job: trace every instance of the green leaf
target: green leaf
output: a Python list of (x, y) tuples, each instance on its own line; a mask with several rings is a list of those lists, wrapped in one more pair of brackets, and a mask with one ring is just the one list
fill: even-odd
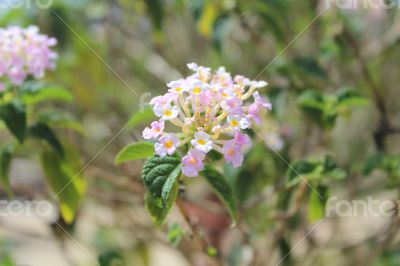
[(197, 23), (198, 25), (198, 29), (199, 31), (203, 36), (208, 38), (212, 36), (214, 28), (214, 24), (218, 16), (218, 5), (215, 4), (217, 3), (211, 2), (207, 2), (203, 7), (202, 13)]
[(287, 177), (287, 186), (290, 187), (294, 186), (304, 180), (310, 181), (315, 180), (327, 180), (332, 179), (339, 180), (344, 178), (348, 175), (344, 170), (337, 166), (336, 162), (332, 156), (326, 155), (324, 159), (320, 160), (314, 159), (309, 159), (296, 161), (288, 170)]
[(21, 88), (22, 99), (25, 104), (30, 105), (38, 103), (44, 101), (54, 100), (66, 102), (70, 102), (74, 99), (71, 93), (65, 89), (59, 86), (51, 85), (40, 82), (30, 81), (32, 82), (26, 82)]
[(292, 265), (293, 258), (292, 257), (291, 253), (292, 249), (289, 242), (283, 237), (279, 239), (279, 246), (280, 254), (282, 258), (282, 262), (284, 266)]
[(4, 105), (0, 105), (0, 117), (5, 123), (7, 127), (11, 132), (18, 140), (21, 144), (25, 138), (26, 132), (26, 114), (25, 107), (21, 101), (15, 99), (10, 102)]
[(313, 90), (308, 90), (300, 94), (297, 100), (298, 104), (302, 107), (306, 107), (313, 108), (321, 110), (324, 110), (324, 101), (323, 96), (320, 92)]
[(7, 193), (11, 196), (12, 194), (11, 186), (10, 185), (9, 174), (12, 158), (12, 154), (14, 149), (14, 145), (7, 145), (7, 146), (3, 148), (0, 152), (0, 177), (3, 187)]
[(100, 266), (124, 266), (126, 265), (122, 256), (119, 252), (115, 251), (108, 251), (99, 255), (98, 259)]
[(382, 164), (385, 158), (385, 155), (382, 153), (376, 153), (368, 158), (364, 166), (363, 173), (365, 175), (369, 175), (376, 169), (382, 166)]
[(138, 143), (133, 143), (126, 146), (120, 151), (116, 157), (115, 162), (116, 164), (120, 164), (129, 161), (143, 159), (150, 157), (154, 155), (154, 145), (153, 143), (145, 142), (140, 142)]
[(144, 110), (132, 116), (132, 117), (129, 122), (129, 128), (131, 128), (135, 127), (140, 124), (145, 123), (149, 123), (154, 120), (156, 119), (156, 117), (151, 107), (149, 106), (145, 108), (144, 109)]
[(34, 137), (45, 141), (61, 156), (63, 156), (64, 152), (63, 148), (60, 142), (55, 134), (50, 127), (45, 124), (39, 123), (30, 127), (29, 131), (30, 135)]
[(177, 182), (179, 176), (181, 172), (182, 167), (180, 158), (171, 156), (160, 157), (156, 155), (148, 159), (143, 166), (142, 175), (145, 184), (152, 196), (157, 197), (161, 197), (163, 202), (164, 206), (168, 203), (169, 199), (169, 194), (172, 188)]
[(154, 221), (158, 226), (162, 225), (167, 215), (178, 197), (179, 187), (178, 179), (181, 173), (182, 164), (180, 158), (171, 156), (160, 157), (156, 155), (148, 159), (144, 165), (142, 172), (144, 183), (149, 192), (147, 193), (146, 200), (146, 206), (152, 216)]
[(322, 166), (320, 161), (316, 160), (299, 160), (294, 163), (288, 170), (288, 186), (290, 187), (296, 185), (302, 181), (304, 179), (310, 180), (311, 179), (315, 178), (319, 178), (323, 170), (323, 166)]
[(49, 111), (44, 111), (38, 114), (37, 119), (38, 122), (41, 123), (56, 127), (70, 129), (82, 134), (84, 134), (85, 130), (81, 123), (77, 121), (76, 120), (71, 114), (66, 112), (55, 110), (47, 110)]
[(47, 150), (41, 154), (41, 161), (47, 182), (60, 202), (60, 210), (62, 216), (67, 223), (72, 223), (79, 205), (80, 200), (85, 190), (86, 185), (80, 174), (79, 166), (76, 160), (80, 157), (75, 153), (69, 150), (66, 150), (64, 158), (61, 158), (58, 153), (57, 153), (52, 150)]
[(321, 128), (326, 129), (330, 129), (334, 127), (338, 113), (335, 107), (335, 103), (336, 99), (333, 97), (322, 95), (320, 92), (312, 90), (307, 90), (299, 96), (297, 101), (300, 106), (306, 115), (316, 122)]
[(164, 2), (159, 0), (145, 0), (145, 3), (147, 7), (147, 11), (149, 14), (151, 18), (153, 25), (153, 26), (156, 30), (161, 31), (164, 14), (163, 8)]
[(162, 201), (160, 197), (153, 197), (148, 191), (145, 196), (145, 205), (152, 218), (154, 223), (160, 228), (163, 224), (170, 210), (170, 209), (164, 207)]
[(202, 174), (220, 198), (227, 208), (232, 220), (232, 226), (236, 225), (237, 217), (237, 203), (236, 198), (233, 191), (231, 187), (222, 174), (217, 171), (208, 165), (202, 173)]
[(316, 59), (309, 57), (299, 57), (294, 59), (294, 63), (296, 67), (297, 67), (307, 74), (310, 74), (315, 76), (319, 78), (325, 79), (327, 78), (327, 74), (326, 72), (319, 63)]
[(174, 223), (170, 225), (168, 231), (168, 239), (171, 244), (173, 247), (177, 247), (185, 235), (186, 234), (184, 230), (179, 224), (175, 223)]
[(355, 106), (365, 106), (369, 104), (370, 102), (368, 99), (362, 96), (356, 91), (352, 88), (347, 87), (349, 88), (344, 88), (340, 90), (337, 94), (338, 103), (338, 107), (341, 108)]
[(325, 216), (325, 207), (327, 200), (328, 196), (327, 193), (327, 189), (326, 187), (318, 186), (317, 188), (317, 192), (313, 190), (311, 190), (309, 199), (308, 204), (308, 218), (310, 222), (315, 222), (321, 219)]
[(215, 151), (217, 150), (212, 150), (207, 154), (208, 158), (209, 158), (213, 161), (217, 161), (221, 159), (222, 159), (223, 155), (219, 152)]

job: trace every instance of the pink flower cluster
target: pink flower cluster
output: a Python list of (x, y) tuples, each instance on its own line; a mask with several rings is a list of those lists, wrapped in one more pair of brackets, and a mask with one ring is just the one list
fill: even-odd
[[(268, 84), (264, 81), (253, 81), (243, 76), (238, 75), (233, 77), (222, 66), (214, 73), (208, 68), (192, 63), (187, 67), (195, 73), (185, 78), (168, 83), (169, 90), (166, 94), (154, 98), (149, 102), (159, 120), (151, 123), (151, 127), (147, 127), (143, 132), (144, 139), (156, 139), (155, 150), (159, 156), (173, 155), (180, 146), (187, 154), (182, 158), (183, 167), (182, 172), (189, 177), (195, 177), (204, 167), (204, 163), (207, 153), (214, 150), (224, 155), (226, 162), (231, 163), (235, 168), (242, 165), (245, 150), (251, 145), (251, 139), (241, 130), (251, 128), (253, 123), (261, 124), (261, 113), (264, 109), (271, 110), (271, 104), (261, 97), (258, 90)], [(166, 121), (178, 128), (175, 132), (166, 132)], [(254, 100), (249, 105), (244, 105), (245, 101), (252, 98)]]
[[(41, 34), (39, 32), (39, 28), (35, 26), (30, 26), (26, 28), (21, 28), (17, 26), (11, 26), (4, 29), (0, 27), (0, 79), (8, 77), (11, 83), (15, 85), (21, 85), (29, 75), (31, 75), (38, 80), (44, 76), (45, 70), (55, 68), (55, 60), (57, 57), (57, 53), (51, 50), (51, 47), (57, 44), (57, 40)], [(0, 92), (4, 87), (4, 83), (0, 82)]]

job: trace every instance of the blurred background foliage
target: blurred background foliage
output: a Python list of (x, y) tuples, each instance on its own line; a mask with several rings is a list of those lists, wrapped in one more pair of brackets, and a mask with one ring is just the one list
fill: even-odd
[[(46, 81), (62, 85), (73, 94), (74, 101), (64, 105), (82, 124), (73, 124), (77, 132), (62, 133), (62, 141), (69, 143), (77, 153), (71, 157), (81, 159), (87, 189), (72, 225), (60, 217), (59, 222), (80, 244), (80, 248), (60, 227), (50, 222), (51, 234), (44, 233), (49, 243), (55, 243), (61, 260), (58, 264), (43, 249), (47, 243), (38, 243), (29, 238), (30, 233), (40, 237), (42, 231), (28, 225), (15, 227), (11, 221), (0, 218), (0, 266), (20, 265), (28, 246), (39, 265), (96, 265), (92, 258), (102, 266), (121, 265), (277, 265), (399, 265), (398, 240), (399, 219), (396, 209), (392, 217), (324, 218), (327, 198), (334, 196), (347, 200), (364, 198), (368, 195), (397, 202), (400, 182), (400, 114), (398, 79), (400, 20), (397, 8), (387, 9), (372, 8), (352, 10), (341, 9), (335, 6), (325, 10), (324, 1), (264, 0), (257, 1), (235, 0), (108, 0), (60, 1), (54, 0), (48, 9), (40, 9), (33, 4), (28, 8), (0, 9), (0, 26), (36, 24), (45, 33), (58, 39), (57, 49), (60, 55), (56, 70), (47, 74)], [(126, 126), (133, 114), (142, 111), (147, 101), (164, 91), (166, 82), (187, 74), (186, 65), (190, 61), (216, 69), (221, 64), (230, 72), (268, 81), (270, 85), (263, 93), (273, 104), (273, 111), (266, 117), (259, 134), (251, 132), (254, 142), (241, 169), (220, 166), (239, 199), (239, 222), (236, 228), (230, 228), (228, 215), (202, 179), (190, 179), (185, 183), (178, 206), (186, 210), (190, 217), (182, 217), (177, 211), (173, 212), (161, 232), (154, 227), (143, 205), (144, 190), (140, 175), (141, 163), (137, 162), (114, 166), (114, 157), (123, 146), (141, 138), (141, 131), (147, 121), (136, 121)], [(11, 170), (11, 186), (17, 199), (32, 199), (51, 196), (41, 178), (33, 178), (35, 150), (28, 147), (19, 152)], [(11, 136), (1, 131), (1, 146)], [(57, 164), (50, 154), (48, 165)], [(88, 249), (91, 256), (82, 251)]]

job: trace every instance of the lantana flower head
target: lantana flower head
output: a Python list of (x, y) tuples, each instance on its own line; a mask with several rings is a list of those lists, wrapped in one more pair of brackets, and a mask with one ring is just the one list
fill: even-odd
[[(178, 149), (187, 154), (182, 157), (183, 166), (182, 171), (187, 177), (196, 177), (204, 168), (204, 161), (207, 157), (207, 154), (213, 150), (222, 154), (226, 162), (238, 167), (242, 165), (245, 151), (251, 146), (250, 137), (244, 133), (244, 130), (251, 128), (254, 123), (261, 124), (261, 113), (265, 110), (271, 110), (271, 104), (261, 96), (258, 90), (266, 86), (268, 82), (262, 81), (252, 81), (244, 76), (238, 75), (234, 77), (221, 66), (214, 74), (211, 69), (192, 63), (187, 67), (195, 73), (188, 77), (167, 83), (168, 90), (166, 94), (154, 98), (149, 102), (160, 121), (155, 121), (143, 131), (143, 138), (156, 140), (155, 151), (160, 156), (173, 155)], [(166, 132), (165, 127), (168, 123), (174, 126), (170, 132)]]
[(56, 39), (39, 33), (39, 28), (35, 26), (30, 26), (26, 28), (21, 28), (17, 26), (11, 26), (7, 28), (0, 28), (0, 89), (4, 85), (1, 81), (2, 78), (7, 77), (13, 85), (20, 85), (25, 81), (28, 76), (32, 76), (36, 79), (39, 79), (43, 77), (47, 69), (54, 69), (58, 54), (51, 49), (58, 43)]

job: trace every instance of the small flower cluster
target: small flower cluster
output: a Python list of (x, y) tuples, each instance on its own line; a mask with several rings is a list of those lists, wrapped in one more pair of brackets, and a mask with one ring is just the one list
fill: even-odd
[[(243, 76), (238, 75), (233, 77), (222, 66), (214, 73), (208, 68), (192, 63), (187, 67), (195, 73), (186, 78), (171, 82), (166, 85), (170, 88), (166, 94), (154, 98), (149, 102), (159, 120), (151, 123), (151, 127), (144, 128), (143, 135), (144, 139), (156, 139), (155, 150), (159, 156), (173, 155), (180, 146), (188, 152), (182, 159), (183, 167), (182, 172), (189, 177), (196, 177), (199, 171), (204, 170), (204, 161), (208, 152), (214, 150), (224, 155), (226, 162), (231, 163), (235, 168), (242, 165), (245, 150), (251, 145), (250, 137), (241, 131), (250, 128), (253, 122), (257, 124), (261, 124), (261, 113), (263, 109), (271, 110), (271, 105), (257, 91), (268, 84), (264, 81), (253, 81)], [(165, 131), (167, 122), (179, 128), (175, 133)], [(253, 98), (252, 104), (244, 105), (244, 101)]]
[[(57, 40), (41, 34), (39, 32), (39, 28), (35, 26), (30, 26), (26, 28), (21, 28), (17, 26), (11, 26), (4, 29), (0, 28), (0, 79), (4, 77), (8, 77), (11, 83), (15, 85), (21, 85), (30, 74), (36, 79), (43, 78), (46, 69), (54, 69), (55, 65), (55, 60), (57, 57), (57, 53), (51, 50), (51, 47), (57, 44)], [(4, 83), (0, 82), (0, 91), (4, 89)]]

